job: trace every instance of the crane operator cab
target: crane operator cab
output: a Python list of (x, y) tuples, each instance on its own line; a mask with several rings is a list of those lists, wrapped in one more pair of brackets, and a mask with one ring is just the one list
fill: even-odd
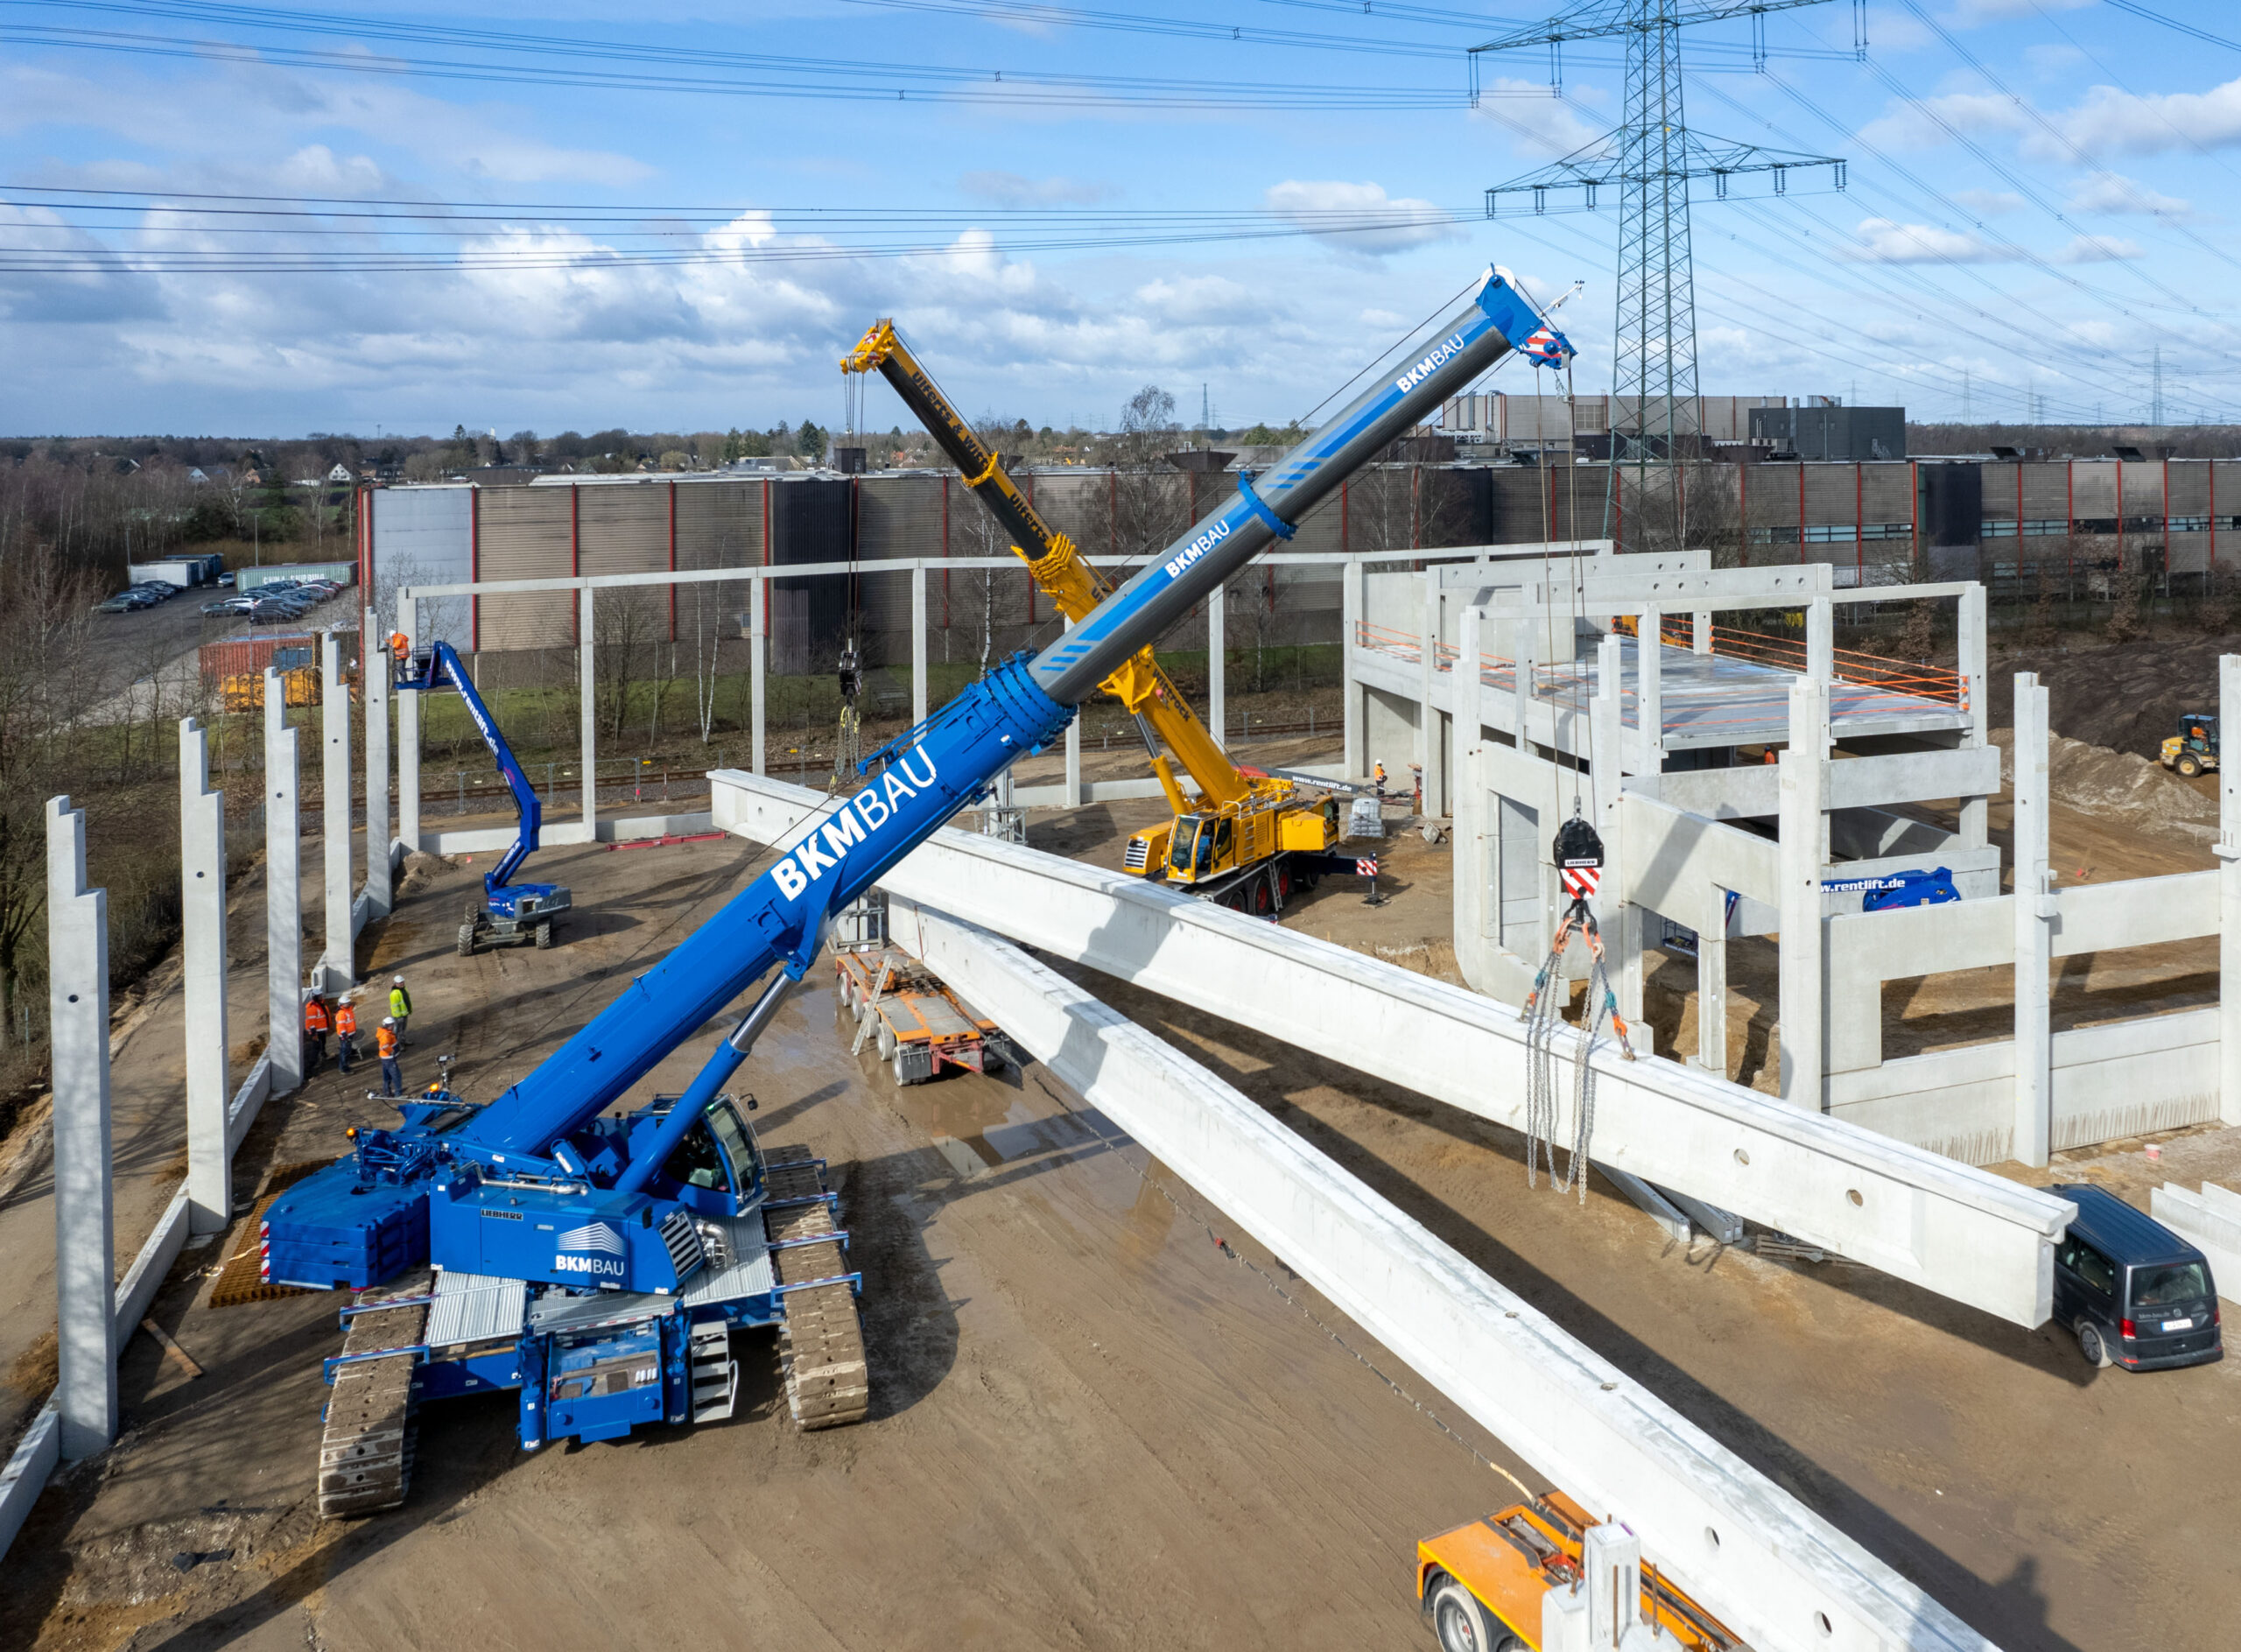
[[(720, 1096), (665, 1161), (657, 1191), (702, 1216), (735, 1218), (751, 1213), (762, 1199), (766, 1168), (759, 1143), (733, 1097)], [(750, 1095), (744, 1105), (751, 1112), (757, 1104)]]
[(1191, 814), (1177, 818), (1170, 844), (1169, 875), (1171, 881), (1189, 882), (1229, 869), (1234, 860), (1234, 821), (1230, 818)]

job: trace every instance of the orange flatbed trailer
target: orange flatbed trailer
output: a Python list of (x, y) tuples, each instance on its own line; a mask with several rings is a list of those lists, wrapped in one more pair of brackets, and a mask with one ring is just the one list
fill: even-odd
[(915, 959), (891, 945), (840, 952), (836, 956), (837, 993), (842, 1013), (853, 1013), (860, 1025), (871, 1019), (881, 1059), (888, 1063), (898, 1086), (929, 1080), (945, 1065), (986, 1072), (1001, 1067), (1007, 1053), (996, 1023), (972, 1014), (940, 981)]
[[(1497, 1652), (1512, 1642), (1542, 1652), (1542, 1597), (1553, 1590), (1575, 1589), (1584, 1579), (1583, 1550), (1586, 1530), (1598, 1522), (1563, 1494), (1553, 1491), (1418, 1543), (1417, 1585), (1422, 1611), (1444, 1652)], [(1746, 1652), (1745, 1643), (1651, 1566), (1641, 1568), (1640, 1609), (1645, 1624), (1653, 1624), (1688, 1652)], [(1472, 1613), (1472, 1601), (1492, 1619)], [(1451, 1592), (1459, 1587), (1470, 1600)]]

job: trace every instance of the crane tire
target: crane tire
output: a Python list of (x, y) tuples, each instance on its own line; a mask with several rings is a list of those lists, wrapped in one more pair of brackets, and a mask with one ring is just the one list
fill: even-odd
[(476, 924), (471, 920), (460, 925), (457, 938), (457, 951), (460, 957), (472, 957), (475, 951)]
[(1440, 1652), (1500, 1652), (1514, 1644), (1476, 1597), (1462, 1584), (1451, 1578), (1441, 1583), (1434, 1592), (1430, 1615)]
[(550, 918), (537, 923), (533, 933), (533, 945), (536, 949), (544, 950), (551, 948), (552, 938), (552, 925)]
[(475, 921), (481, 917), (485, 910), (484, 903), (481, 899), (470, 898), (465, 905), (464, 915), (466, 920), (471, 923)]
[(1269, 875), (1264, 874), (1254, 878), (1251, 885), (1251, 913), (1256, 917), (1268, 917), (1273, 915), (1275, 903), (1272, 887), (1273, 880)]

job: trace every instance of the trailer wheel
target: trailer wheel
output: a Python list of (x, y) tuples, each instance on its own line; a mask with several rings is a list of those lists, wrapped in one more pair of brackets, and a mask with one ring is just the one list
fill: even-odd
[(460, 924), (457, 938), (457, 953), (461, 957), (472, 957), (475, 950), (476, 924), (471, 919)]
[(898, 1050), (898, 1040), (892, 1028), (882, 1021), (877, 1031), (877, 1048), (881, 1060), (891, 1060), (896, 1057)]
[(1500, 1652), (1514, 1644), (1508, 1636), (1499, 1630), (1483, 1605), (1460, 1583), (1451, 1579), (1440, 1585), (1433, 1598), (1430, 1614), (1435, 1634), (1442, 1652)]
[(907, 1087), (911, 1081), (905, 1076), (905, 1067), (903, 1051), (898, 1047), (891, 1057), (890, 1068), (896, 1085), (899, 1087)]
[(539, 921), (535, 926), (533, 943), (534, 947), (540, 950), (549, 949), (551, 946), (552, 933), (552, 923), (549, 918)]

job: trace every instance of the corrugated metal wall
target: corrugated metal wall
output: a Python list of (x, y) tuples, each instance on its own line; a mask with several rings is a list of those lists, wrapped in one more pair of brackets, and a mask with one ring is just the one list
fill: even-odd
[[(572, 489), (493, 488), (477, 489), (476, 568), (479, 580), (494, 580), (566, 577), (573, 574), (572, 513), (580, 490)], [(474, 644), (478, 650), (500, 651), (570, 646), (575, 642), (575, 600), (573, 593), (495, 595), (481, 598)]]

